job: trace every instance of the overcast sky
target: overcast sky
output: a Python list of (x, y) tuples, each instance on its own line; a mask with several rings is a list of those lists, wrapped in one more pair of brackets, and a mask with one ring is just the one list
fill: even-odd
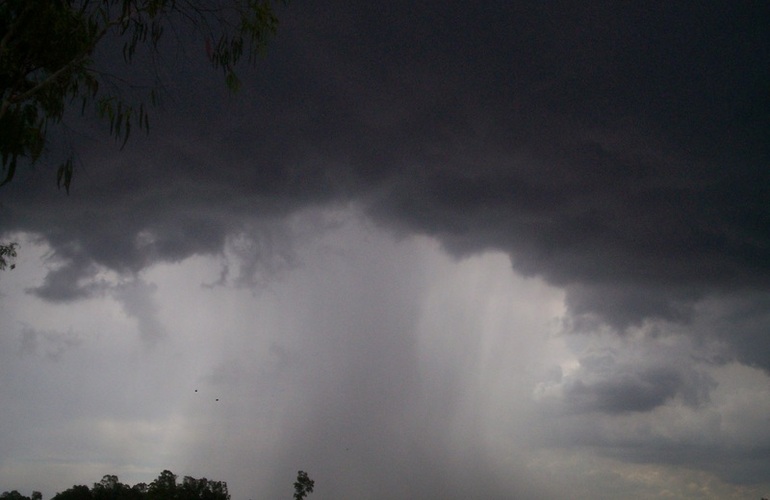
[[(226, 481), (234, 500), (288, 498), (300, 468), (317, 482), (311, 499), (756, 498), (770, 493), (770, 3), (757, 1), (670, 2), (332, 1), (295, 0), (277, 11), (282, 25), (256, 68), (241, 67), (242, 91), (231, 97), (207, 62), (203, 42), (169, 35), (156, 65), (133, 67), (136, 77), (157, 72), (166, 89), (162, 106), (152, 111), (150, 136), (135, 135), (121, 151), (98, 122), (85, 118), (58, 129), (44, 160), (0, 189), (0, 241), (20, 242), (16, 270), (0, 273), (0, 490), (42, 491), (45, 499), (75, 484), (91, 484), (112, 473), (125, 483), (150, 482), (162, 471)], [(70, 196), (55, 189), (55, 153), (72, 147), (77, 166)]]

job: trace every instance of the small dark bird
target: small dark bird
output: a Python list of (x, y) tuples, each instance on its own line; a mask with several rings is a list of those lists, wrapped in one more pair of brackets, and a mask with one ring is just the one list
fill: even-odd
[(219, 401), (218, 397), (216, 400), (217, 401)]
[(194, 392), (198, 393), (196, 392), (198, 392), (197, 388)]

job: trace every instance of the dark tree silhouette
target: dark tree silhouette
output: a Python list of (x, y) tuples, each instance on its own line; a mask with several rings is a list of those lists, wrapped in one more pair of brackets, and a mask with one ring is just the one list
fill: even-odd
[(0, 494), (0, 499), (5, 500), (42, 500), (42, 494), (37, 491), (33, 491), (31, 497), (27, 497), (23, 495), (16, 490), (7, 491)]
[(14, 269), (15, 267), (13, 260), (17, 255), (17, 249), (18, 245), (15, 243), (8, 244), (0, 244), (0, 270), (4, 270), (7, 268)]
[(294, 499), (298, 500), (302, 500), (308, 495), (313, 492), (314, 485), (314, 481), (310, 479), (307, 473), (303, 471), (298, 471), (297, 479), (294, 483), (294, 487), (295, 491), (294, 495)]
[[(183, 25), (191, 26), (199, 36), (214, 69), (222, 71), (227, 86), (234, 91), (240, 84), (233, 67), (245, 54), (252, 63), (278, 27), (273, 6), (274, 0), (1, 0), (0, 5), (0, 166), (0, 186), (14, 178), (19, 158), (34, 162), (39, 158), (47, 141), (48, 125), (63, 121), (68, 104), (74, 101), (84, 114), (89, 104), (94, 104), (99, 115), (109, 123), (110, 134), (125, 144), (133, 127), (149, 132), (149, 124), (145, 102), (156, 104), (158, 88), (154, 86), (140, 102), (126, 100), (121, 93), (134, 88), (131, 83), (112, 77), (102, 68), (95, 68), (92, 54), (105, 40), (116, 39), (123, 42), (122, 58), (130, 65), (138, 47), (145, 47), (154, 57), (158, 52), (160, 40), (167, 26), (176, 31)], [(57, 175), (57, 184), (69, 191), (73, 172), (73, 160), (71, 156), (60, 165)]]
[(92, 500), (91, 490), (87, 486), (83, 485), (77, 485), (62, 492), (56, 494), (51, 500)]

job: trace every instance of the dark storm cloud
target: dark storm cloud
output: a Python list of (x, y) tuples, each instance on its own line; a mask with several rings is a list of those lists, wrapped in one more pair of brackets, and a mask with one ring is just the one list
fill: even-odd
[(58, 263), (47, 274), (42, 285), (28, 289), (28, 291), (46, 300), (53, 302), (66, 302), (94, 296), (104, 290), (105, 284), (92, 279), (97, 274), (97, 269), (89, 259), (83, 256), (78, 256), (70, 260), (58, 253), (56, 255)]
[(601, 412), (611, 414), (650, 411), (676, 398), (684, 404), (695, 407), (707, 402), (709, 398), (709, 391), (715, 387), (715, 382), (706, 375), (697, 371), (690, 366), (678, 366), (664, 365), (642, 366), (618, 362), (609, 352), (602, 355), (591, 355), (580, 359), (581, 372), (564, 382), (564, 399), (570, 411), (579, 412)]
[(646, 286), (640, 283), (632, 287), (625, 284), (580, 284), (567, 287), (567, 304), (572, 314), (567, 326), (572, 330), (579, 332), (595, 331), (603, 322), (620, 329), (630, 325), (640, 326), (644, 319), (653, 318), (676, 322), (690, 321), (694, 313), (692, 303), (702, 294), (694, 286), (683, 290), (676, 287)]
[(734, 294), (730, 296), (719, 296), (700, 307), (708, 311), (702, 314), (703, 318), (695, 323), (694, 328), (707, 338), (724, 339), (728, 340), (730, 349), (724, 354), (728, 359), (736, 358), (749, 365), (770, 371), (770, 345), (767, 341), (768, 332), (770, 332), (770, 298), (766, 292), (749, 292), (742, 294)]
[(72, 196), (58, 197), (39, 186), (49, 181), (40, 171), (5, 188), (3, 228), (39, 233), (66, 264), (51, 273), (37, 292), (43, 298), (67, 300), (89, 295), (94, 264), (130, 274), (158, 261), (178, 261), (195, 254), (217, 254), (231, 235), (244, 234), (258, 242), (264, 233), (247, 229), (263, 218), (279, 218), (299, 208), (354, 200), (365, 204), (376, 219), (398, 230), (434, 235), (458, 256), (492, 247), (509, 252), (516, 270), (567, 288), (570, 311), (579, 318), (595, 317), (621, 330), (649, 318), (688, 321), (693, 303), (710, 294), (770, 286), (770, 98), (766, 88), (770, 79), (770, 5), (757, 2), (713, 2), (706, 4), (586, 2), (433, 2), (339, 3), (300, 2), (281, 11), (282, 26), (266, 60), (246, 80), (244, 92), (229, 102), (217, 85), (206, 80), (204, 53), (170, 65), (192, 81), (177, 81), (150, 139), (138, 139), (120, 155), (88, 138)]
[[(703, 409), (711, 403), (711, 394), (719, 386), (709, 369), (715, 367), (714, 356), (722, 352), (722, 346), (704, 341), (709, 336), (705, 331), (697, 338), (691, 337), (689, 329), (684, 335), (673, 334), (661, 335), (649, 328), (636, 330), (631, 336), (608, 335), (602, 342), (582, 348), (576, 358), (577, 366), (566, 370), (558, 369), (535, 390), (536, 399), (540, 401), (542, 409), (554, 415), (604, 415), (617, 418), (643, 414), (664, 407), (688, 408), (693, 411)], [(575, 337), (576, 344), (583, 342), (582, 337)]]

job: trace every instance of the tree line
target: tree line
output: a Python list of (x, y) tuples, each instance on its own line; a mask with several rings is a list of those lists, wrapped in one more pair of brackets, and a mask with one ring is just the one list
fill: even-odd
[[(148, 484), (141, 482), (132, 486), (120, 482), (116, 475), (105, 475), (99, 483), (94, 483), (92, 489), (84, 485), (76, 485), (53, 496), (51, 500), (230, 500), (230, 496), (226, 482), (185, 476), (181, 482), (177, 482), (177, 475), (168, 470), (164, 470), (155, 480)], [(314, 482), (305, 471), (298, 471), (297, 479), (294, 483), (294, 490), (293, 499), (302, 500), (313, 491)], [(21, 494), (16, 490), (0, 493), (0, 500), (42, 500), (42, 494), (34, 490), (29, 497)]]

